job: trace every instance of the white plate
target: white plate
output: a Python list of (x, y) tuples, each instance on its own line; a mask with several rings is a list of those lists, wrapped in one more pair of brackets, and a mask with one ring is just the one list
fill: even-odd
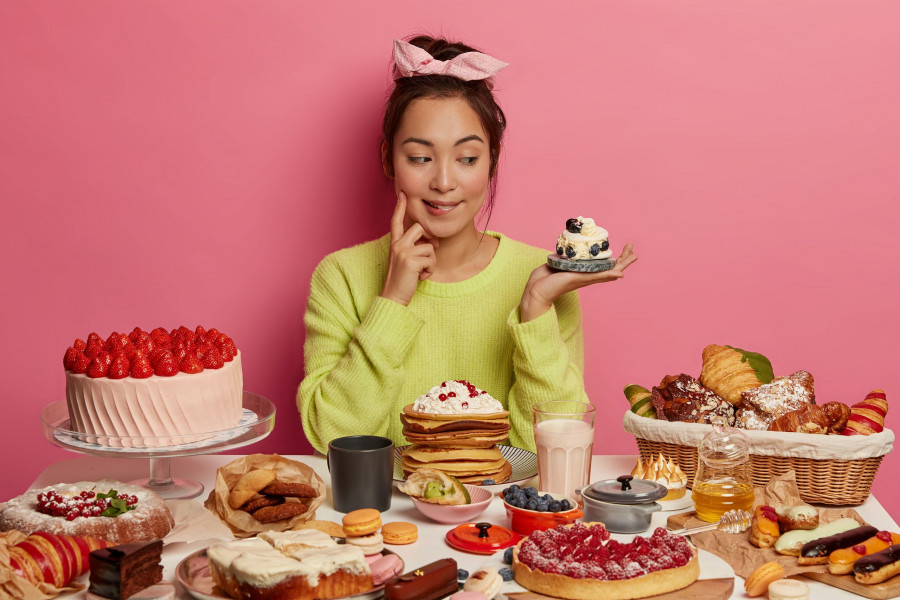
[(674, 511), (687, 509), (694, 507), (690, 490), (687, 490), (684, 497), (675, 500), (667, 501), (657, 501), (661, 506), (663, 511)]

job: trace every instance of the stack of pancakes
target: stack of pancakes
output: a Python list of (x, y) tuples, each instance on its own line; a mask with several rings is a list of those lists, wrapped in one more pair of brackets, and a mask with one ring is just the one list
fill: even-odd
[(405, 477), (419, 468), (426, 467), (438, 469), (466, 483), (481, 483), (488, 478), (497, 483), (505, 481), (511, 476), (511, 466), (501, 453), (496, 444), (507, 439), (510, 428), (508, 411), (486, 414), (434, 414), (414, 411), (411, 404), (403, 408), (401, 415), (404, 436), (412, 445), (403, 451), (402, 465)]

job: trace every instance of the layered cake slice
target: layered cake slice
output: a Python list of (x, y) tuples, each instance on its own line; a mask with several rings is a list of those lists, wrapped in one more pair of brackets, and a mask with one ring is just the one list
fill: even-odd
[(150, 542), (118, 545), (93, 551), (89, 556), (90, 571), (89, 580), (89, 591), (99, 596), (113, 600), (124, 600), (162, 580), (163, 568), (160, 564), (163, 546), (161, 539)]

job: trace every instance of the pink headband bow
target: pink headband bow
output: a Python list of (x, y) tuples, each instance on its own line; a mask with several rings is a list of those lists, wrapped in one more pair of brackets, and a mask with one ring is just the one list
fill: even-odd
[(509, 64), (479, 52), (466, 52), (446, 61), (434, 59), (427, 51), (402, 40), (394, 39), (394, 61), (396, 68), (395, 79), (420, 75), (443, 75), (452, 76), (466, 81), (481, 80), (486, 80), (489, 89), (493, 88), (493, 77)]

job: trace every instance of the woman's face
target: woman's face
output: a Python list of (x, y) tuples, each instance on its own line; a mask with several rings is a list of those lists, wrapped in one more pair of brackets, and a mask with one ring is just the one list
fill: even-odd
[(407, 216), (410, 221), (420, 223), (429, 237), (450, 238), (468, 228), (474, 229), (474, 220), (484, 203), (490, 182), (490, 163), (489, 140), (478, 117), (465, 100), (458, 98), (421, 98), (412, 102), (405, 111), (394, 139), (393, 160), (395, 187), (398, 192), (403, 191), (407, 197)]

